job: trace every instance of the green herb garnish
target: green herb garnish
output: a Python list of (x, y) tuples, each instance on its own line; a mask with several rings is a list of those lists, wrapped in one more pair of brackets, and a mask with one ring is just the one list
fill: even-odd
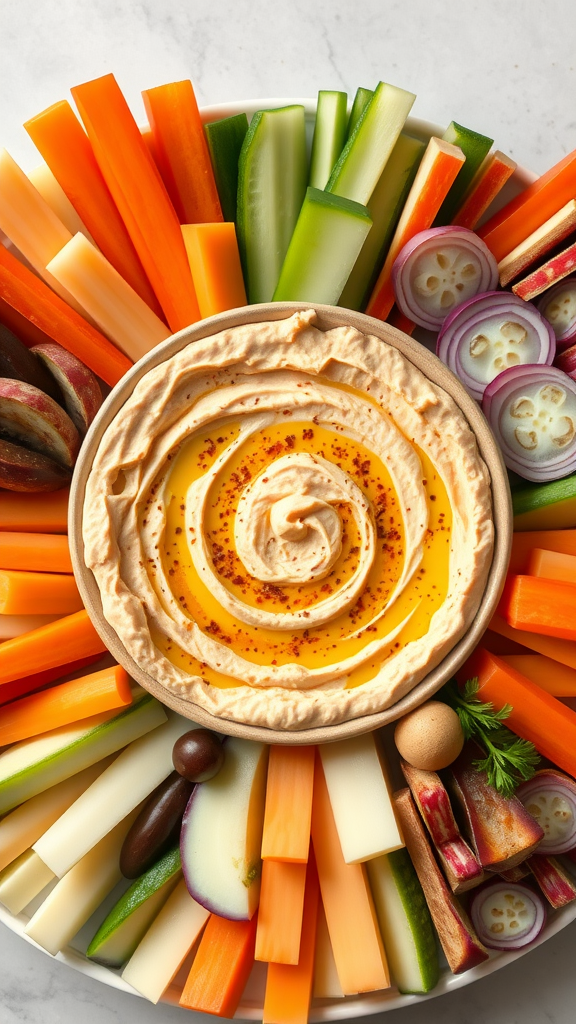
[(486, 773), (488, 781), (498, 792), (507, 797), (511, 796), (519, 784), (533, 777), (540, 759), (539, 754), (532, 743), (517, 736), (503, 724), (513, 710), (510, 704), (504, 705), (500, 711), (496, 711), (492, 703), (483, 702), (477, 698), (479, 682), (477, 677), (467, 681), (462, 691), (454, 679), (442, 688), (439, 696), (457, 712), (466, 739), (474, 738), (479, 740), (486, 750), (486, 757), (472, 762), (475, 769)]

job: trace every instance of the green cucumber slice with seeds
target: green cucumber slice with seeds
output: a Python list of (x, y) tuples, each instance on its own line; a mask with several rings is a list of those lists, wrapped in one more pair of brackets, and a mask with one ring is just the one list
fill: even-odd
[(478, 169), (492, 147), (494, 140), (452, 121), (443, 136), (443, 140), (460, 148), (464, 154), (465, 161), (446, 197), (435, 220), (435, 226), (450, 224), (461, 205), (466, 191)]
[(359, 87), (355, 95), (347, 127), (347, 138), (351, 135), (364, 110), (374, 94), (373, 90), (363, 88)]
[(331, 91), (319, 91), (312, 148), (310, 175), (309, 182), (310, 186), (324, 190), (333, 168), (343, 148), (346, 139), (347, 123), (347, 94), (343, 92)]
[(217, 121), (208, 123), (204, 126), (217, 188), (225, 221), (237, 221), (238, 164), (241, 148), (248, 129), (248, 120), (245, 112)]

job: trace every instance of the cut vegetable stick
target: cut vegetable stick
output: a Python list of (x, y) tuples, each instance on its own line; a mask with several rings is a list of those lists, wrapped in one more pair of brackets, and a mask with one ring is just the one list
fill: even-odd
[(436, 225), (450, 224), (456, 210), (460, 205), (475, 175), (491, 149), (494, 140), (483, 135), (452, 120), (443, 136), (443, 140), (460, 148), (464, 154), (465, 160), (449, 193), (442, 205), (436, 220)]
[(513, 628), (499, 615), (494, 615), (490, 623), (491, 630), (531, 650), (535, 651), (571, 668), (576, 669), (576, 643)]
[(574, 243), (560, 253), (556, 255), (519, 282), (512, 286), (512, 291), (525, 301), (530, 301), (567, 276), (576, 268), (576, 243)]
[(61, 100), (26, 122), (24, 126), (26, 130), (101, 251), (121, 275), (150, 307), (159, 314), (160, 308), (126, 228), (98, 165), (91, 144), (68, 102)]
[(9, 615), (18, 615), (29, 614), (33, 615), (54, 614), (66, 615), (81, 610), (83, 604), (74, 577), (71, 575), (42, 572), (31, 572), (15, 570), (0, 570), (0, 614)]
[(229, 920), (212, 915), (208, 921), (189, 975), (180, 998), (180, 1006), (222, 1017), (233, 1017), (237, 1008), (253, 964), (257, 916), (248, 921)]
[(41, 534), (31, 535), (27, 533), (13, 532), (0, 533), (0, 568), (26, 571), (52, 573), (66, 573), (71, 574), (73, 572), (67, 537), (48, 534)]
[(325, 188), (345, 143), (348, 123), (347, 106), (347, 94), (344, 92), (320, 90), (318, 94), (310, 167), (309, 185), (320, 190)]
[(157, 165), (175, 209), (182, 224), (221, 222), (223, 217), (207, 143), (191, 80), (185, 80), (145, 90), (142, 95), (153, 139)]
[(394, 305), (395, 298), (392, 283), (392, 267), (398, 254), (405, 244), (417, 233), (431, 226), (449, 190), (464, 162), (464, 155), (459, 148), (436, 138), (431, 138), (417, 172), (401, 215), (384, 264), (371, 295), (366, 312), (385, 321)]
[(569, 154), (499, 211), (484, 225), (477, 232), (499, 262), (562, 207), (576, 195), (576, 150)]
[(55, 255), (48, 265), (50, 272), (82, 306), (103, 333), (130, 359), (136, 361), (170, 335), (170, 331), (165, 324), (149, 307), (122, 277), (109, 261), (85, 237), (82, 233), (78, 233)]
[(498, 264), (500, 284), (504, 287), (540, 257), (566, 238), (576, 227), (576, 200), (572, 199), (569, 202), (524, 240)]
[(182, 232), (202, 319), (227, 310), (246, 305), (247, 301), (235, 228), (235, 224), (231, 222), (183, 224)]
[(136, 123), (113, 75), (109, 74), (76, 87), (71, 90), (94, 150), (98, 163), (127, 228), (136, 250), (172, 331), (176, 332), (199, 319), (199, 311), (178, 219)]
[(313, 997), (321, 999), (343, 998), (344, 994), (339, 981), (327, 924), (324, 909), (320, 900), (318, 911), (316, 938), (316, 947), (313, 989)]
[(402, 313), (401, 313), (395, 305), (388, 319), (388, 322), (397, 329), (408, 335), (412, 335), (412, 334), (416, 326), (417, 325)]
[(205, 124), (204, 128), (223, 214), (225, 221), (236, 221), (238, 184), (238, 165), (241, 148), (248, 129), (247, 114), (243, 113)]
[(4, 870), (0, 876), (0, 902), (16, 917), (48, 884), (54, 880), (54, 874), (32, 850), (27, 850)]
[(512, 497), (514, 520), (514, 531), (528, 531), (570, 529), (576, 527), (576, 472), (569, 476), (546, 483), (528, 484), (513, 490)]
[(144, 936), (122, 973), (122, 978), (151, 1002), (157, 1003), (165, 990), (171, 983), (203, 929), (210, 914), (189, 895), (185, 881), (181, 880)]
[(0, 323), (8, 328), (25, 344), (29, 347), (51, 341), (51, 339), (32, 322), (20, 313), (1, 298), (0, 299)]
[(359, 864), (346, 864), (343, 857), (321, 762), (318, 756), (316, 763), (312, 817), (312, 837), (323, 903), (339, 979), (345, 995), (382, 989), (390, 985), (389, 973), (364, 866)]
[(464, 197), (461, 205), (452, 218), (452, 224), (474, 230), (479, 221), (516, 169), (516, 163), (499, 150), (486, 157), (473, 178)]
[(55, 341), (74, 354), (109, 385), (114, 386), (127, 371), (132, 364), (114, 345), (58, 296), (42, 281), (4, 247), (0, 245), (0, 297), (43, 331), (50, 339)]
[(0, 717), (0, 746), (4, 746), (112, 710), (127, 706), (133, 702), (129, 676), (121, 666), (116, 666), (55, 686), (36, 694), (25, 697), (3, 708)]
[(531, 554), (527, 571), (528, 575), (571, 583), (576, 583), (576, 555), (565, 554), (538, 548), (534, 548)]
[(312, 994), (319, 899), (319, 890), (316, 866), (312, 856), (306, 870), (307, 877), (302, 928), (302, 938), (299, 959), (296, 965), (272, 962), (268, 968), (263, 1013), (263, 1024), (307, 1024)]
[(532, 654), (523, 655), (499, 655), (499, 657), (517, 671), (551, 695), (559, 698), (570, 697), (576, 697), (576, 671), (545, 656)]
[(522, 575), (509, 577), (497, 611), (514, 628), (567, 640), (576, 640), (576, 585), (557, 581)]
[(43, 163), (28, 173), (28, 178), (45, 201), (66, 228), (71, 235), (81, 232), (92, 242), (94, 241), (88, 230), (80, 218), (77, 212), (47, 164)]
[(55, 621), (61, 617), (57, 615), (0, 615), (0, 641), (7, 641), (17, 638), (31, 631), (34, 631)]
[(86, 611), (82, 610), (34, 630), (23, 636), (3, 644), (0, 649), (0, 684), (12, 681), (26, 675), (35, 673), (95, 654), (104, 652), (106, 647), (94, 628)]
[(512, 550), (509, 571), (516, 574), (527, 573), (530, 556), (534, 549), (544, 549), (550, 552), (563, 553), (567, 555), (576, 556), (576, 530), (554, 530), (528, 531), (514, 534), (512, 540)]
[(0, 706), (40, 689), (52, 682), (63, 678), (102, 659), (101, 653), (95, 654), (75, 661), (66, 665), (56, 667), (3, 684), (0, 688)]
[(458, 672), (457, 677), (460, 683), (471, 677), (478, 677), (479, 683), (478, 699), (492, 703), (498, 712), (506, 703), (511, 706), (511, 713), (506, 719), (506, 725), (519, 736), (532, 742), (540, 753), (571, 775), (576, 775), (576, 713), (528, 679), (504, 661), (481, 648), (477, 648), (473, 655)]
[(263, 861), (255, 954), (256, 960), (286, 964), (298, 964), (303, 923), (304, 894), (306, 882), (306, 864), (286, 862), (268, 859)]
[(272, 745), (270, 749), (266, 790), (266, 797), (262, 844), (262, 857), (303, 864), (308, 860), (314, 774), (315, 748), (311, 746), (286, 746)]
[(67, 526), (69, 489), (65, 489), (43, 494), (40, 501), (37, 494), (23, 494), (15, 492), (2, 492), (0, 503), (0, 531), (18, 531), (28, 533), (38, 533), (67, 534)]

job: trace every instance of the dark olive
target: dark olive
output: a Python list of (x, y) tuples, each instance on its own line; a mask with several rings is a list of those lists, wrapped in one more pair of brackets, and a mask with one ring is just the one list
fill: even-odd
[(133, 823), (124, 841), (120, 855), (120, 869), (125, 878), (136, 878), (151, 867), (166, 851), (179, 842), (182, 817), (194, 786), (174, 771), (154, 792)]
[(176, 770), (179, 774), (190, 782), (197, 783), (207, 781), (216, 775), (222, 766), (224, 759), (224, 750), (222, 744), (214, 732), (203, 729), (197, 729), (184, 734), (176, 742), (173, 749), (173, 763)]

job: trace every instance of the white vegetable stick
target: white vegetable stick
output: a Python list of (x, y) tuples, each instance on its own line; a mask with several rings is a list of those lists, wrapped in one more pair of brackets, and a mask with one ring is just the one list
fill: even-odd
[(38, 628), (56, 620), (57, 619), (63, 617), (59, 615), (8, 615), (0, 614), (0, 641), (11, 639)]
[(185, 881), (181, 880), (147, 932), (123, 971), (121, 978), (152, 1002), (157, 1003), (165, 990), (171, 983), (203, 928), (209, 916), (209, 912), (198, 904), (188, 893)]
[(346, 864), (362, 862), (403, 847), (404, 843), (395, 817), (381, 759), (383, 755), (377, 748), (374, 734), (365, 734), (348, 740), (320, 745), (319, 749), (337, 830)]
[(43, 163), (28, 173), (28, 177), (41, 196), (72, 235), (81, 232), (93, 243), (94, 241), (63, 189), (50, 169), (47, 164)]
[(44, 862), (60, 878), (162, 782), (173, 771), (172, 750), (175, 742), (182, 734), (197, 727), (193, 722), (172, 713), (167, 722), (128, 746), (99, 778), (75, 802), (34, 845), (34, 849)]
[(336, 998), (344, 998), (344, 994), (339, 980), (324, 910), (320, 901), (318, 913), (313, 989), (313, 997), (325, 999)]
[(55, 876), (33, 850), (28, 850), (9, 865), (0, 876), (0, 902), (14, 915), (19, 914), (45, 887)]

